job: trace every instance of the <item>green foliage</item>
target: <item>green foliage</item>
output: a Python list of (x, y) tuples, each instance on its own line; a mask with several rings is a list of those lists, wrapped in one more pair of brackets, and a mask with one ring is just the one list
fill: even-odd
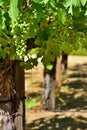
[(51, 65), (48, 65), (46, 66), (48, 70), (52, 70), (53, 66), (54, 65), (49, 64)]
[[(13, 60), (17, 59), (18, 60), (23, 61), (24, 57), (27, 56), (27, 60), (23, 62), (21, 62), (21, 65), (25, 67), (27, 69), (29, 69), (33, 67), (38, 64), (38, 58), (42, 57), (42, 61), (45, 66), (49, 69), (53, 68), (52, 67), (51, 63), (54, 61), (55, 57), (61, 55), (62, 51), (63, 51), (69, 54), (74, 50), (77, 50), (79, 46), (87, 48), (87, 16), (86, 5), (87, 1), (85, 0), (74, 0), (76, 1), (70, 0), (40, 0), (34, 0), (26, 1), (27, 3), (28, 8), (25, 7), (23, 0), (1, 0), (0, 3), (0, 56), (4, 58), (8, 56)], [(32, 48), (30, 43), (28, 46), (29, 46), (29, 50), (28, 51), (27, 44), (27, 39), (31, 39), (29, 38), (33, 38), (35, 39), (34, 43), (31, 43), (36, 45), (36, 48)], [(32, 57), (32, 55), (36, 55), (36, 57)]]
[(87, 49), (85, 48), (80, 47), (79, 49), (75, 50), (73, 50), (70, 54), (70, 55), (74, 55), (83, 56), (87, 56)]
[(18, 16), (19, 11), (18, 10), (18, 0), (10, 0), (10, 6), (9, 11), (10, 17), (13, 19), (11, 20), (15, 20)]
[(86, 4), (87, 0), (80, 0), (81, 4), (84, 6)]
[[(64, 4), (68, 9), (68, 10), (73, 16), (74, 9), (75, 8), (78, 8), (78, 11), (81, 12), (81, 7), (86, 5), (87, 1), (87, 0), (64, 0)], [(73, 8), (73, 7), (74, 7), (74, 8)]]

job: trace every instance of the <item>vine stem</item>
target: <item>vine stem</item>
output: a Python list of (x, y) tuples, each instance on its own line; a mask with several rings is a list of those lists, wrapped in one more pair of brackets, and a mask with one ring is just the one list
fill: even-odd
[(28, 1), (24, 0), (25, 9), (28, 10), (28, 7), (27, 2)]

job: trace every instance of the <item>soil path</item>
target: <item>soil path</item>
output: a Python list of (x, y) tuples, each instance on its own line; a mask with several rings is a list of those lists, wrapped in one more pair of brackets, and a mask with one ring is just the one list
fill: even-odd
[[(39, 111), (41, 110), (34, 111), (26, 110), (26, 130), (87, 130), (87, 57), (85, 56), (69, 56), (68, 61), (68, 65), (67, 76), (63, 77), (63, 82), (62, 87), (60, 93), (60, 95), (56, 97), (56, 106), (57, 110), (55, 112), (43, 111)], [(35, 68), (31, 70), (27, 71), (26, 71), (25, 75), (26, 79), (25, 83), (26, 89), (25, 89), (27, 96), (28, 94), (31, 98), (41, 94), (42, 90), (43, 74), (43, 66), (44, 65), (40, 64)]]

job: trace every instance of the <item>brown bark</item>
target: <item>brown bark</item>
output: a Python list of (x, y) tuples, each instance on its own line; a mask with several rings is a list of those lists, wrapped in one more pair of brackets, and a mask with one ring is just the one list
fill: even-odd
[(56, 81), (55, 73), (56, 71), (56, 59), (53, 63), (53, 67), (52, 70), (46, 70), (48, 69), (44, 68), (44, 77), (43, 86), (42, 101), (42, 108), (45, 110), (54, 110), (55, 108), (55, 95)]
[[(8, 112), (12, 117), (14, 123), (15, 123), (16, 127), (16, 130), (24, 130), (23, 126), (24, 118), (23, 119), (24, 115), (24, 111), (20, 111), (23, 110), (24, 110), (24, 101), (21, 101), (21, 97), (25, 96), (24, 95), (24, 71), (19, 65), (17, 61), (15, 62), (13, 62), (8, 58), (4, 59), (1, 59), (0, 66), (0, 109), (6, 112), (4, 113), (7, 113)], [(18, 119), (16, 118), (18, 118), (19, 122), (18, 124), (17, 121), (16, 122), (14, 121)], [(21, 121), (21, 126), (19, 126), (20, 124)], [(18, 67), (19, 69), (16, 68)]]
[(29, 50), (33, 48), (39, 47), (41, 46), (37, 46), (35, 43), (35, 38), (29, 38), (31, 39), (27, 39), (27, 50)]
[[(12, 74), (12, 63), (7, 57), (4, 61), (3, 59), (3, 62), (0, 63), (0, 100), (1, 104), (0, 102), (0, 108), (1, 108), (5, 111), (13, 112), (12, 111), (12, 103), (9, 101), (14, 97), (14, 93), (13, 90), (14, 84)], [(7, 103), (4, 103), (5, 102)]]
[(28, 10), (27, 0), (24, 0), (25, 9)]
[(62, 52), (62, 58), (61, 62), (62, 66), (62, 74), (66, 74), (66, 72), (68, 65), (68, 54), (67, 54), (64, 52)]

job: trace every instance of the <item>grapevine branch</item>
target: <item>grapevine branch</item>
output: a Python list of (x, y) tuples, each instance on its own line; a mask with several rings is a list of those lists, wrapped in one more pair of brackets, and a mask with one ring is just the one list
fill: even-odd
[(1, 71), (0, 76), (1, 76), (11, 69), (13, 62), (8, 58), (6, 58), (5, 63), (4, 69)]
[(27, 50), (29, 50), (33, 48), (39, 47), (41, 46), (37, 46), (34, 42), (35, 42), (35, 38), (29, 38), (31, 39), (27, 39)]
[(28, 1), (24, 0), (25, 9), (28, 10), (28, 7), (27, 2)]

